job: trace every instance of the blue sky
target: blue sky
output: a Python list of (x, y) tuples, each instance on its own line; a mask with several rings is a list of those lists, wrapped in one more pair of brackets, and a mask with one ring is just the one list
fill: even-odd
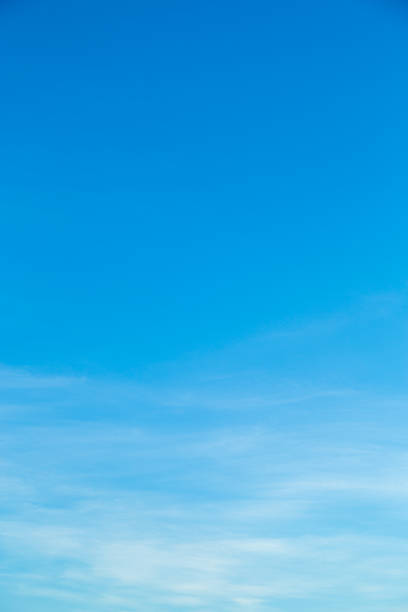
[(1, 102), (0, 181), (0, 607), (3, 612), (106, 612), (206, 611), (405, 612), (408, 600), (407, 539), (408, 461), (406, 441), (408, 307), (406, 230), (408, 185), (406, 176), (408, 15), (404, 2), (372, 0), (266, 2), (104, 1), (6, 0), (0, 4)]

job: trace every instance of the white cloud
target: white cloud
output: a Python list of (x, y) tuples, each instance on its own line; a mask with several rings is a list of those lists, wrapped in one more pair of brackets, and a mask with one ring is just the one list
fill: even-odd
[(31, 390), (40, 389), (44, 390), (65, 387), (85, 381), (85, 378), (79, 377), (57, 376), (46, 376), (33, 373), (26, 369), (15, 369), (4, 366), (0, 366), (0, 389), (26, 389)]
[[(295, 609), (314, 611), (315, 600), (340, 601), (346, 611), (402, 612), (401, 602), (408, 601), (407, 542), (403, 535), (407, 516), (408, 455), (405, 450), (405, 393), (400, 388), (391, 398), (382, 390), (329, 382), (324, 376), (302, 377), (287, 366), (285, 376), (249, 367), (244, 358), (246, 346), (224, 351), (214, 366), (181, 377), (144, 385), (135, 382), (48, 376), (7, 368), (0, 369), (0, 385), (6, 406), (39, 407), (25, 419), (7, 409), (3, 416), (0, 438), (0, 549), (8, 567), (0, 566), (0, 580), (5, 590), (30, 593), (35, 600), (67, 601), (74, 612), (190, 609), (214, 612), (245, 609), (284, 612)], [(348, 316), (290, 333), (290, 343), (334, 333), (348, 324)], [(285, 341), (284, 335), (249, 341), (249, 353), (256, 354), (260, 344), (270, 350), (270, 342)], [(369, 316), (386, 316), (391, 306), (380, 302)]]

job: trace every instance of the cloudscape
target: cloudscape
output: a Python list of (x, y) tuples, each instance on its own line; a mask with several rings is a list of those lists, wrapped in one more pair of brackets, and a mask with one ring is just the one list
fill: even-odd
[(404, 612), (408, 609), (407, 522), (408, 483), (407, 410), (408, 320), (406, 143), (408, 139), (408, 13), (399, 2), (314, 0), (214, 2), (98, 0), (0, 2), (1, 96), (0, 193), (0, 608), (2, 612), (144, 612), (212, 611), (325, 612)]

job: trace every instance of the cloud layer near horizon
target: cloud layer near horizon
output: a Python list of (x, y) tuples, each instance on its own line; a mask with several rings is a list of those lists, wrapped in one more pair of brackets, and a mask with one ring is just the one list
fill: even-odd
[[(324, 349), (335, 334), (364, 333), (372, 325), (382, 326), (398, 355), (391, 331), (404, 324), (399, 301), (382, 298), (343, 316), (250, 339), (218, 354), (159, 373), (155, 381), (112, 380), (80, 376), (49, 375), (6, 367), (0, 369), (1, 405), (0, 543), (3, 562), (0, 567), (1, 586), (21, 606), (38, 601), (38, 610), (50, 602), (69, 612), (153, 610), (305, 610), (339, 610), (401, 611), (408, 596), (407, 541), (403, 535), (408, 495), (408, 458), (404, 435), (406, 399), (402, 385), (387, 393), (387, 378), (379, 379), (375, 389), (364, 384), (364, 368), (355, 376), (347, 375), (347, 355), (342, 355), (343, 372), (336, 380), (331, 374), (336, 356)], [(268, 367), (268, 360), (279, 351), (283, 361), (277, 368)], [(309, 347), (309, 370), (298, 354)], [(353, 345), (354, 363), (360, 358)]]

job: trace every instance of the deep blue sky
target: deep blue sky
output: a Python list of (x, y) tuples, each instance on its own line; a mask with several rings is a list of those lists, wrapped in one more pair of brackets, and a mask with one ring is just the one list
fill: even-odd
[(406, 283), (406, 159), (408, 90), (406, 76), (408, 20), (398, 3), (372, 2), (159, 2), (104, 1), (36, 2), (4, 2), (0, 24), (1, 135), (0, 155), (2, 216), (1, 231), (1, 361), (11, 364), (92, 371), (135, 371), (157, 361), (172, 360), (189, 352), (216, 347), (279, 322), (338, 309), (364, 293), (388, 291)]
[(408, 304), (407, 275), (408, 11), (404, 2), (379, 0), (198, 1), (119, 0), (0, 0), (0, 612), (245, 612), (406, 612), (408, 597), (408, 479), (407, 432)]

